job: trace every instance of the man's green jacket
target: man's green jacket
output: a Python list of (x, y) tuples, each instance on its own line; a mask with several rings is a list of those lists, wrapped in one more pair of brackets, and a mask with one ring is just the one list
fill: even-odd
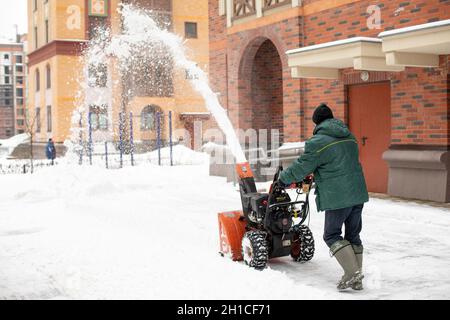
[(309, 174), (314, 173), (316, 185), (316, 203), (319, 211), (340, 209), (354, 206), (368, 201), (368, 193), (361, 165), (359, 161), (359, 156), (357, 140), (341, 120), (335, 119), (328, 119), (317, 125), (315, 129), (312, 137), (305, 143), (305, 153), (288, 168), (281, 173), (280, 178), (283, 183), (287, 184), (300, 181)]

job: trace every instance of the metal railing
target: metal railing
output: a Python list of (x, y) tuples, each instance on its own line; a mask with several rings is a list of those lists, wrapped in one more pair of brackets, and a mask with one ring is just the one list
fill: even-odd
[(264, 0), (263, 7), (263, 9), (270, 9), (281, 6), (282, 6), (293, 3), (292, 2), (292, 0)]
[(233, 19), (238, 19), (257, 14), (256, 13), (256, 5), (255, 0), (233, 0)]
[(0, 163), (0, 174), (4, 175), (7, 174), (23, 174), (32, 173), (43, 168), (50, 167), (59, 163), (56, 161), (52, 162), (51, 160), (41, 161), (34, 160), (32, 165), (28, 159), (23, 161), (17, 161), (10, 163)]

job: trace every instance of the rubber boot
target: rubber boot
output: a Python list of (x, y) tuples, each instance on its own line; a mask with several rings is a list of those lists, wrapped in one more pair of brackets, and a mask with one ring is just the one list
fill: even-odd
[[(352, 245), (354, 252), (356, 256), (360, 273), (362, 274), (363, 256), (363, 246), (361, 245)], [(358, 281), (355, 281), (352, 286), (352, 289), (357, 290), (363, 290), (363, 287), (362, 280)]]
[(362, 280), (362, 275), (360, 272), (357, 259), (352, 246), (347, 240), (341, 240), (334, 243), (330, 248), (332, 254), (344, 270), (344, 274), (337, 286), (338, 290), (343, 290), (348, 288), (352, 286), (355, 282)]

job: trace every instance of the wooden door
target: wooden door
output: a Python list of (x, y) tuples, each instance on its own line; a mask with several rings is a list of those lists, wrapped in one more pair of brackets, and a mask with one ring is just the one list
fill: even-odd
[(387, 164), (382, 158), (382, 153), (389, 148), (390, 142), (390, 82), (381, 82), (368, 84), (354, 85), (348, 87), (349, 115), (349, 126), (359, 143), (360, 160), (362, 164), (369, 192), (387, 193), (388, 175), (388, 168)]

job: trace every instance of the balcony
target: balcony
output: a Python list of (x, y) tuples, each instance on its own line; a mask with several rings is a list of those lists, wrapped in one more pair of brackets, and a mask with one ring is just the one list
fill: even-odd
[(240, 19), (246, 17), (251, 16), (256, 14), (256, 9), (255, 0), (233, 0), (233, 20)]
[(268, 10), (283, 6), (290, 4), (292, 4), (292, 0), (264, 0), (263, 3), (263, 10)]
[(227, 26), (230, 27), (235, 23), (241, 23), (268, 15), (294, 7), (298, 7), (300, 4), (300, 0), (221, 0), (220, 9), (220, 15), (227, 15)]

